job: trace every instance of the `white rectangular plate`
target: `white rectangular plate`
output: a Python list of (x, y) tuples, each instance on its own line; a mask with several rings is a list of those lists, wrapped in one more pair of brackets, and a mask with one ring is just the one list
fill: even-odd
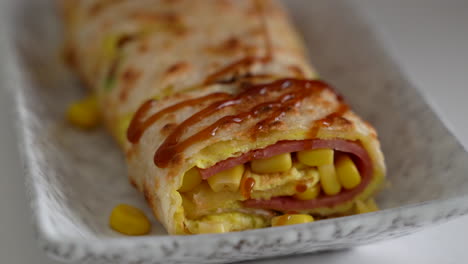
[(10, 0), (8, 25), (12, 43), (11, 50), (1, 51), (4, 72), (3, 85), (11, 87), (15, 96), (28, 185), (41, 245), (51, 255), (66, 261), (82, 263), (190, 263), (229, 262), (234, 261), (352, 247), (410, 233), (430, 224), (442, 222), (468, 212), (468, 183), (466, 179), (468, 155), (427, 105), (421, 95), (406, 80), (381, 47), (360, 17), (344, 0), (290, 0), (286, 2), (297, 25), (305, 39), (313, 62), (324, 79), (330, 82), (341, 92), (356, 111), (376, 127), (379, 133), (388, 168), (389, 187), (380, 192), (378, 201), (384, 210), (378, 212), (315, 222), (307, 224), (224, 234), (187, 236), (168, 236), (160, 224), (154, 223), (152, 234), (142, 237), (123, 237), (107, 227), (108, 216), (112, 207), (121, 202), (130, 203), (142, 208), (147, 208), (140, 194), (128, 184), (123, 157), (104, 129), (88, 133), (77, 131), (67, 125), (63, 119), (64, 110), (69, 103), (80, 96), (80, 86), (60, 62), (60, 23), (52, 0)]

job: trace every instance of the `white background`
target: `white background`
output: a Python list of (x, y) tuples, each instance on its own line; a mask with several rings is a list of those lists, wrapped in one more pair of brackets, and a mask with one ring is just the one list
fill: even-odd
[[(369, 21), (383, 41), (389, 53), (393, 55), (409, 78), (422, 92), (431, 103), (439, 115), (452, 130), (466, 148), (468, 144), (468, 0), (353, 0)], [(10, 98), (4, 89), (0, 90), (0, 263), (17, 264), (21, 263), (50, 264), (56, 262), (47, 258), (36, 245), (24, 185), (24, 177), (20, 165), (13, 122), (13, 108)], [(426, 264), (453, 263), (468, 263), (468, 215), (440, 226), (433, 227), (410, 236), (344, 251), (318, 254), (264, 261), (258, 261), (264, 263), (357, 263), (362, 264), (373, 263), (422, 263)]]

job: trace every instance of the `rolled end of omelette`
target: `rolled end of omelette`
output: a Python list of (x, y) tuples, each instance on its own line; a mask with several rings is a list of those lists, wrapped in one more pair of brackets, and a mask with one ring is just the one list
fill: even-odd
[(353, 113), (338, 94), (324, 82), (317, 80), (278, 79), (249, 85), (239, 89), (231, 87), (229, 93), (215, 86), (208, 87), (205, 92), (196, 92), (184, 94), (183, 98), (167, 98), (165, 102), (150, 100), (141, 106), (134, 117), (127, 132), (128, 140), (133, 144), (127, 153), (130, 173), (141, 171), (131, 175), (145, 194), (157, 215), (171, 233), (180, 234), (189, 234), (236, 231), (271, 226), (273, 218), (286, 214), (309, 214), (319, 218), (333, 217), (353, 213), (356, 202), (371, 198), (383, 181), (385, 172), (383, 158), (374, 129)]
[(249, 0), (163, 1), (123, 0), (119, 1), (97, 0), (81, 1), (61, 0), (63, 5), (68, 56), (74, 70), (96, 95), (102, 118), (125, 153), (130, 181), (143, 193), (154, 213), (170, 234), (220, 233), (306, 222), (357, 213), (356, 204), (363, 206), (381, 186), (385, 175), (385, 165), (375, 130), (351, 111), (341, 96), (326, 83), (317, 79), (317, 75), (306, 58), (302, 43), (283, 8), (274, 0)]

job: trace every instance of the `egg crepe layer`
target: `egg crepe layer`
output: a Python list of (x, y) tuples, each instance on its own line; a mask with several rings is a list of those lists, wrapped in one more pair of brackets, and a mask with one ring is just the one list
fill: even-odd
[[(287, 213), (311, 214), (318, 218), (351, 214), (356, 202), (368, 200), (382, 184), (385, 174), (385, 165), (375, 130), (351, 111), (340, 95), (324, 82), (317, 80), (317, 75), (306, 60), (301, 41), (282, 7), (274, 1), (264, 0), (79, 0), (60, 0), (65, 23), (66, 57), (70, 65), (98, 98), (103, 120), (125, 153), (130, 182), (144, 194), (155, 215), (170, 234), (186, 234), (236, 231), (270, 226), (273, 217)], [(318, 191), (312, 199), (303, 196), (314, 188)], [(328, 184), (325, 176), (335, 175), (335, 184)], [(354, 168), (354, 178), (346, 176), (347, 168)]]

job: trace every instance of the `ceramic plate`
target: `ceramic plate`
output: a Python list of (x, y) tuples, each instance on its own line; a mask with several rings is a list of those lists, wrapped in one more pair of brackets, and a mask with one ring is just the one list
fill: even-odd
[(168, 236), (160, 224), (154, 222), (152, 234), (142, 237), (124, 237), (111, 230), (107, 223), (110, 211), (118, 202), (130, 203), (142, 208), (148, 208), (140, 194), (128, 184), (123, 158), (113, 141), (103, 130), (87, 133), (76, 131), (63, 121), (64, 110), (70, 102), (80, 97), (83, 90), (60, 62), (59, 49), (61, 40), (60, 25), (52, 0), (10, 0), (8, 25), (11, 41), (10, 50), (1, 50), (5, 76), (3, 85), (11, 87), (16, 99), (19, 128), (30, 196), (41, 246), (52, 256), (69, 262), (86, 263), (202, 263), (229, 262), (352, 247), (408, 234), (429, 225), (468, 213), (467, 153), (437, 117), (416, 89), (409, 83), (386, 53), (362, 19), (345, 0), (293, 0), (285, 1), (307, 44), (311, 60), (325, 80), (329, 81), (345, 96), (356, 112), (375, 125), (379, 133), (388, 168), (388, 185), (379, 195), (377, 199), (383, 210), (373, 213), (320, 221), (306, 224), (224, 234), (181, 236)]

